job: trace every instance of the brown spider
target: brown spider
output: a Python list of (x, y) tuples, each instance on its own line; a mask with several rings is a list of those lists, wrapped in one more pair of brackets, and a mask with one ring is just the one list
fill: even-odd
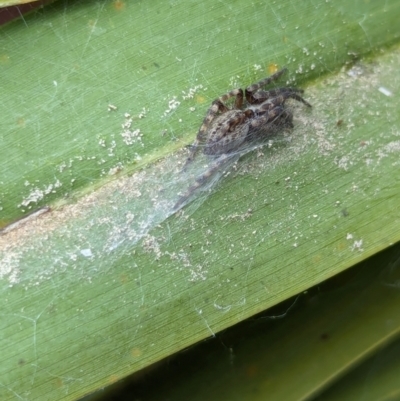
[[(207, 170), (195, 180), (194, 184), (179, 198), (174, 207), (174, 211), (182, 206), (194, 193), (202, 185), (225, 164), (247, 146), (249, 142), (261, 142), (276, 133), (279, 129), (287, 127), (293, 128), (293, 116), (290, 110), (284, 107), (286, 100), (291, 98), (301, 102), (310, 107), (312, 106), (299, 95), (304, 90), (286, 87), (265, 91), (260, 89), (276, 80), (288, 70), (284, 68), (269, 77), (249, 86), (245, 90), (246, 103), (244, 108), (243, 89), (235, 89), (213, 101), (200, 127), (184, 167), (184, 171), (194, 159), (202, 144), (203, 153), (213, 158), (213, 162)], [(234, 106), (230, 109), (226, 106), (224, 102), (235, 96)]]

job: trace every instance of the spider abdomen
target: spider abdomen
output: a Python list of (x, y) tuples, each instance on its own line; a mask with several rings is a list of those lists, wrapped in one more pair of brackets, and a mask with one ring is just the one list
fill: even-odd
[(249, 125), (246, 114), (241, 110), (230, 110), (215, 118), (215, 119), (207, 131), (207, 138), (203, 152), (207, 155), (219, 155), (231, 152), (232, 150), (236, 150), (246, 139), (249, 129)]

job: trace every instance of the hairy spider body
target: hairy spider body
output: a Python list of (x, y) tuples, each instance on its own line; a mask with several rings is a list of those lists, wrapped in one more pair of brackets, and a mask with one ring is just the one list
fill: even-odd
[[(175, 211), (185, 203), (204, 182), (229, 161), (232, 157), (243, 149), (247, 142), (253, 142), (264, 141), (280, 129), (293, 126), (293, 116), (290, 110), (285, 107), (286, 100), (290, 98), (299, 101), (309, 107), (312, 106), (299, 95), (304, 91), (296, 88), (285, 87), (266, 91), (260, 89), (278, 79), (288, 69), (284, 68), (269, 77), (247, 87), (244, 94), (242, 89), (235, 89), (213, 101), (200, 127), (184, 167), (184, 169), (193, 161), (200, 148), (204, 149), (203, 153), (211, 157), (213, 161), (205, 173), (196, 178), (195, 183), (179, 198), (174, 207)], [(224, 103), (232, 97), (236, 98), (231, 109)]]
[(202, 152), (207, 155), (214, 156), (230, 152), (238, 148), (246, 139), (249, 130), (248, 117), (245, 112), (238, 110), (228, 110), (227, 112), (215, 118), (207, 131), (207, 138)]

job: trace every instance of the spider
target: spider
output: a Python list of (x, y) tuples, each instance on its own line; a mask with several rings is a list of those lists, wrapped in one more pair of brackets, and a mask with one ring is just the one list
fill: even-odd
[[(245, 89), (244, 94), (242, 89), (235, 89), (214, 100), (208, 110), (191, 149), (183, 170), (192, 162), (202, 147), (204, 154), (210, 157), (213, 161), (206, 171), (196, 179), (194, 184), (179, 198), (174, 207), (174, 211), (181, 207), (194, 193), (201, 186), (236, 154), (236, 155), (250, 143), (264, 141), (280, 129), (289, 127), (293, 128), (293, 116), (290, 110), (285, 107), (286, 100), (290, 98), (299, 101), (311, 108), (311, 105), (299, 95), (305, 91), (296, 88), (284, 87), (265, 91), (261, 88), (280, 78), (288, 69), (283, 68), (272, 75), (249, 86)], [(225, 102), (235, 96), (233, 108), (226, 106)], [(244, 95), (246, 100), (244, 105)]]

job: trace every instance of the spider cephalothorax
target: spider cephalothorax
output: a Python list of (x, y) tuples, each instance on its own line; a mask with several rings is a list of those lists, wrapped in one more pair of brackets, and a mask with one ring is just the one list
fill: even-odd
[[(295, 88), (285, 87), (266, 91), (260, 89), (278, 79), (288, 69), (284, 68), (269, 77), (247, 87), (244, 92), (245, 100), (242, 89), (235, 89), (213, 101), (211, 106), (208, 110), (191, 149), (189, 156), (185, 164), (184, 169), (192, 162), (198, 152), (202, 147), (203, 153), (213, 158), (213, 163), (178, 200), (174, 207), (175, 210), (182, 206), (202, 184), (230, 159), (230, 155), (236, 154), (250, 142), (262, 142), (282, 128), (288, 127), (292, 128), (293, 117), (291, 112), (285, 105), (286, 100), (290, 98), (301, 102), (310, 107), (312, 106), (300, 96), (303, 90)], [(224, 102), (235, 96), (234, 104), (231, 109), (226, 106)]]

